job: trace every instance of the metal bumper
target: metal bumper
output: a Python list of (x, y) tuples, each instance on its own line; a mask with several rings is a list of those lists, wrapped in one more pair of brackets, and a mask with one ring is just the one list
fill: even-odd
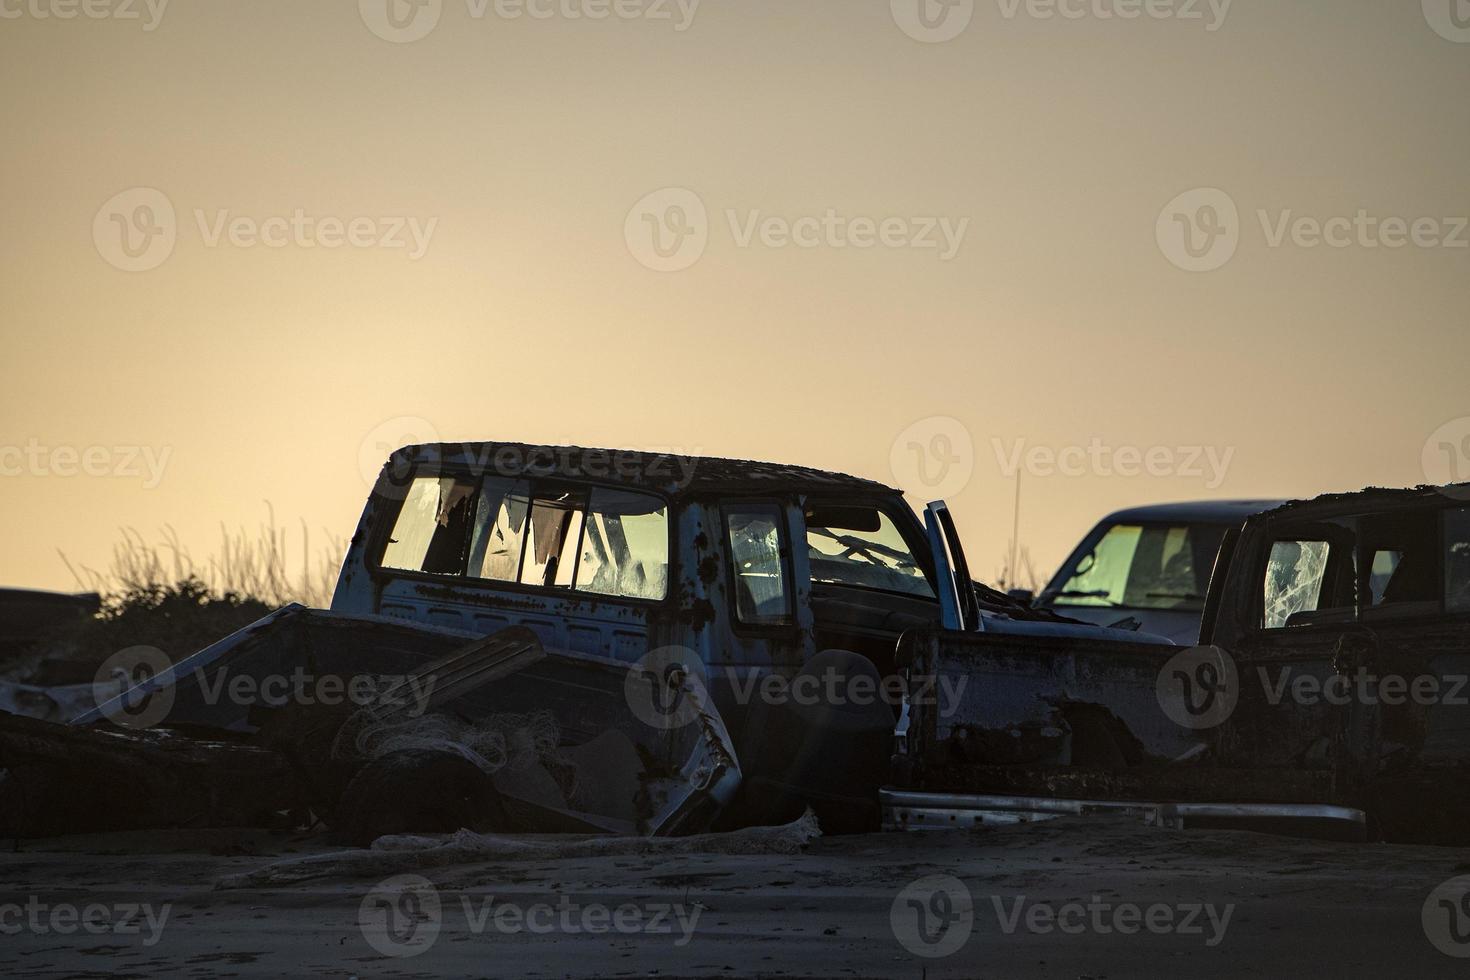
[(1179, 829), (1246, 829), (1291, 835), (1355, 841), (1367, 840), (1367, 816), (1362, 810), (1321, 804), (1165, 803), (913, 792), (884, 788), (879, 791), (884, 830), (930, 830), (1012, 825), (1073, 816), (1104, 814), (1136, 816), (1149, 826)]

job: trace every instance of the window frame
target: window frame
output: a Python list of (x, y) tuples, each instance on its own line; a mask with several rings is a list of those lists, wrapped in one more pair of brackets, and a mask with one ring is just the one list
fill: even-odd
[(853, 506), (872, 507), (888, 519), (913, 557), (930, 591), (928, 595), (839, 582), (828, 582), (810, 578), (810, 588), (827, 587), (861, 590), (891, 596), (938, 604), (939, 586), (928, 537), (914, 519), (913, 512), (906, 506), (900, 509), (890, 500), (842, 495), (806, 494), (799, 501), (802, 518), (802, 542), (807, 548), (807, 525), (805, 515), (807, 506), (811, 504), (845, 504)]
[[(727, 600), (731, 629), (738, 633), (755, 636), (766, 636), (788, 632), (797, 626), (797, 587), (792, 550), (794, 546), (790, 523), (790, 502), (779, 498), (765, 497), (723, 497), (719, 503), (721, 547), (724, 557)], [(732, 509), (748, 508), (754, 506), (769, 506), (776, 512), (778, 535), (784, 545), (778, 553), (783, 576), (787, 584), (785, 617), (779, 622), (748, 622), (741, 617), (738, 600), (738, 583), (735, 567), (735, 556), (731, 546), (729, 515)]]
[[(381, 563), (387, 544), (407, 497), (407, 493), (394, 500), (391, 514), (386, 514), (367, 552), (366, 568), (375, 582), (390, 578), (434, 584), (441, 587), (468, 588), (486, 591), (560, 598), (574, 601), (599, 603), (608, 602), (648, 608), (669, 606), (675, 596), (678, 561), (677, 546), (677, 515), (674, 499), (664, 492), (603, 480), (573, 479), (556, 475), (476, 473), (472, 469), (419, 464), (406, 479), (405, 486), (422, 477), (468, 479), (474, 481), (470, 499), (477, 505), (486, 479), (504, 478), (527, 481), (530, 490), (526, 519), (529, 523), (539, 482), (575, 486), (587, 493), (589, 505), (594, 488), (638, 494), (661, 501), (664, 506), (668, 536), (668, 571), (664, 596), (659, 599), (610, 595), (579, 591), (575, 587), (530, 585), (520, 582), (470, 577), (467, 568), (474, 526), (473, 514), (467, 524), (464, 551), (466, 567), (457, 574), (439, 574), (385, 567)], [(516, 576), (520, 577), (529, 535), (523, 532)]]
[[(1341, 630), (1345, 627), (1387, 629), (1470, 619), (1470, 609), (1450, 610), (1448, 603), (1448, 570), (1446, 566), (1446, 542), (1448, 516), (1457, 511), (1470, 512), (1470, 503), (1447, 501), (1432, 507), (1400, 507), (1323, 515), (1319, 518), (1267, 527), (1257, 542), (1257, 552), (1251, 566), (1251, 633), (1264, 636), (1282, 636), (1310, 630)], [(1267, 628), (1264, 624), (1264, 579), (1272, 546), (1282, 540), (1328, 540), (1329, 546), (1338, 547), (1329, 538), (1312, 538), (1305, 528), (1334, 524), (1352, 535), (1351, 553), (1354, 564), (1354, 602), (1349, 620)], [(1366, 572), (1359, 566), (1364, 556), (1359, 522), (1387, 514), (1411, 514), (1432, 511), (1436, 528), (1436, 545), (1434, 552), (1438, 585), (1438, 609), (1432, 612), (1407, 611), (1393, 616), (1392, 604), (1372, 606), (1366, 604), (1369, 597), (1364, 594)]]
[(665, 592), (663, 598), (655, 599), (587, 591), (572, 588), (578, 595), (614, 601), (627, 601), (648, 604), (661, 604), (669, 601), (675, 590), (675, 560), (678, 537), (675, 526), (676, 514), (672, 501), (666, 495), (614, 484), (580, 484), (586, 487), (588, 503), (583, 515), (577, 550), (577, 565), (574, 571), (574, 583), (581, 574), (581, 552), (586, 540), (595, 492), (599, 489), (620, 493), (644, 496), (662, 501), (664, 505), (665, 522), (668, 535), (666, 555)]
[[(1290, 616), (1279, 626), (1268, 626), (1265, 621), (1266, 605), (1266, 578), (1270, 569), (1271, 557), (1277, 546), (1285, 543), (1326, 545), (1327, 553), (1318, 584), (1317, 605), (1312, 609), (1297, 612), (1319, 612), (1342, 607), (1322, 606), (1322, 601), (1331, 588), (1334, 570), (1341, 564), (1341, 545), (1324, 535), (1312, 536), (1309, 532), (1293, 533), (1290, 528), (1278, 534), (1273, 534), (1265, 541), (1256, 574), (1252, 578), (1253, 586), (1256, 629), (1263, 633), (1276, 634), (1324, 625), (1339, 626), (1343, 624), (1330, 622), (1289, 625)], [(1362, 599), (1355, 594), (1352, 622), (1356, 622)], [(1356, 561), (1356, 531), (1354, 531), (1354, 561)]]
[[(1231, 531), (1239, 528), (1240, 524), (1209, 518), (1147, 518), (1138, 520), (1117, 520), (1105, 519), (1091, 529), (1081, 543), (1069, 553), (1038, 595), (1036, 601), (1044, 607), (1065, 616), (1068, 610), (1104, 610), (1122, 613), (1177, 613), (1202, 616), (1208, 610), (1210, 585), (1218, 568), (1225, 543)], [(1190, 606), (1133, 605), (1122, 602), (1079, 603), (1059, 596), (1077, 573), (1066, 574), (1095, 550), (1117, 528), (1138, 528), (1140, 545), (1150, 531), (1171, 531), (1185, 529), (1191, 536), (1200, 532), (1220, 532), (1219, 541), (1210, 559), (1211, 564), (1197, 608)], [(1127, 587), (1137, 555), (1136, 549), (1129, 563), (1121, 598), (1127, 598)]]
[(1456, 506), (1440, 507), (1438, 545), (1436, 551), (1439, 568), (1440, 618), (1451, 619), (1470, 617), (1470, 605), (1463, 609), (1451, 609), (1449, 605), (1449, 573), (1447, 540), (1449, 515), (1463, 513), (1467, 522), (1470, 522), (1470, 501), (1465, 501)]

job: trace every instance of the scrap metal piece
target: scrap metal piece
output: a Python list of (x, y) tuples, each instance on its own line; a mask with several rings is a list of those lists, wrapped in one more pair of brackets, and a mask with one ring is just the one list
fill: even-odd
[(1006, 826), (1067, 817), (1104, 814), (1138, 816), (1148, 826), (1182, 829), (1199, 827), (1267, 830), (1278, 833), (1362, 842), (1367, 839), (1367, 817), (1363, 811), (1346, 807), (1315, 804), (1173, 803), (916, 792), (885, 789), (880, 791), (884, 829), (897, 831)]

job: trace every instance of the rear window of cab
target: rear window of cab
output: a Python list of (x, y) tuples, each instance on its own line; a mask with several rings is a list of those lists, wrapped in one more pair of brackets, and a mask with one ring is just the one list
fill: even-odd
[(668, 595), (669, 523), (667, 504), (661, 497), (626, 490), (548, 480), (490, 476), (420, 475), (413, 479), (378, 561), (382, 569), (572, 591), (611, 597), (657, 601)]

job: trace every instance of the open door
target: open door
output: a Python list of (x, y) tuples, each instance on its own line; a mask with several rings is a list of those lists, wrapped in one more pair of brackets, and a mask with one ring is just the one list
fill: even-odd
[(941, 609), (941, 624), (946, 630), (983, 631), (978, 603), (963, 550), (952, 517), (945, 502), (935, 501), (927, 505), (925, 513), (925, 526), (934, 560), (938, 580), (937, 587)]

